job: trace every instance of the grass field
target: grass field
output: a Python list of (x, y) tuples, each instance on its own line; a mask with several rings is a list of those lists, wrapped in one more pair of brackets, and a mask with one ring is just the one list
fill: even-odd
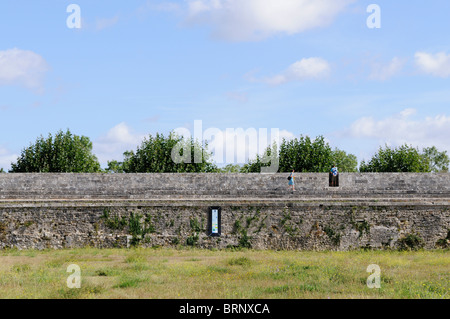
[[(244, 298), (248, 299), (271, 298), (438, 298), (450, 299), (450, 250), (405, 252), (391, 251), (313, 252), (233, 250), (216, 251), (189, 249), (101, 249), (86, 248), (67, 250), (25, 251), (11, 250), (0, 251), (0, 298), (164, 298), (213, 299)], [(371, 289), (367, 287), (367, 279), (370, 274), (366, 270), (371, 263), (381, 267), (381, 289)], [(67, 288), (67, 279), (69, 275), (66, 268), (71, 264), (77, 264), (81, 270), (81, 288)]]

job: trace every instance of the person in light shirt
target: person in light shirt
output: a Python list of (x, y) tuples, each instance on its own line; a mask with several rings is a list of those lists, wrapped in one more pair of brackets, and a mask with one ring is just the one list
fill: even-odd
[(295, 192), (295, 184), (294, 169), (290, 174), (289, 184), (288, 188), (291, 188), (293, 192), (294, 190)]

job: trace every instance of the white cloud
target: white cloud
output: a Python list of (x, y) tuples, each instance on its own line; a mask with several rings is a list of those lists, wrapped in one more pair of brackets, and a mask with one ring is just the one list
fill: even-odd
[(151, 123), (155, 123), (159, 121), (160, 117), (160, 115), (157, 115), (149, 117), (143, 120), (146, 122)]
[(290, 66), (282, 73), (271, 77), (267, 77), (262, 80), (264, 82), (273, 85), (279, 85), (287, 82), (296, 81), (303, 81), (311, 79), (318, 79), (327, 77), (329, 75), (331, 68), (328, 62), (321, 58), (315, 57), (310, 58), (305, 58), (301, 60), (296, 62)]
[(169, 12), (180, 13), (182, 9), (180, 4), (179, 3), (171, 2), (167, 2), (155, 3), (154, 1), (148, 0), (147, 1), (146, 3), (145, 3), (136, 10), (136, 13), (138, 17), (142, 17), (144, 16), (150, 11)]
[(12, 153), (6, 149), (0, 146), (0, 169), (2, 168), (6, 171), (8, 171), (11, 167), (11, 163), (16, 161), (18, 157), (18, 155)]
[(406, 109), (398, 114), (379, 120), (377, 120), (372, 117), (364, 117), (359, 119), (352, 124), (349, 130), (347, 130), (342, 136), (354, 138), (366, 138), (377, 139), (381, 145), (387, 144), (390, 145), (400, 145), (405, 144), (421, 147), (435, 146), (444, 150), (450, 150), (450, 141), (448, 138), (450, 135), (450, 117), (443, 114), (432, 117), (427, 117), (420, 119), (413, 119), (412, 116), (416, 113), (416, 109)]
[(113, 26), (118, 23), (119, 19), (119, 16), (117, 15), (111, 18), (98, 18), (96, 22), (96, 30), (99, 31)]
[(229, 99), (239, 102), (244, 103), (248, 102), (248, 93), (246, 92), (241, 92), (229, 91), (231, 92), (227, 92), (226, 95)]
[(97, 156), (99, 160), (102, 165), (106, 165), (107, 161), (115, 159), (119, 161), (123, 159), (123, 152), (130, 150), (135, 150), (137, 147), (144, 139), (145, 135), (134, 133), (125, 123), (121, 123), (110, 129), (107, 133), (97, 139), (93, 143), (93, 153)]
[(450, 77), (450, 55), (443, 52), (438, 53), (433, 55), (425, 52), (417, 52), (415, 55), (416, 66), (423, 72), (437, 77), (441, 77), (445, 78)]
[(49, 70), (49, 66), (43, 57), (31, 51), (14, 48), (0, 52), (0, 85), (20, 85), (32, 90), (43, 91), (43, 82), (45, 73)]
[(327, 26), (351, 3), (355, 2), (355, 0), (241, 0), (188, 0), (187, 22), (193, 24), (203, 24), (211, 26), (216, 37), (231, 41), (250, 41), (261, 40), (277, 34), (294, 34), (303, 32), (310, 29)]
[(373, 65), (373, 70), (369, 77), (369, 79), (373, 80), (384, 81), (396, 75), (401, 71), (405, 64), (405, 61), (397, 57), (394, 57), (390, 62), (389, 64), (385, 65), (384, 65), (377, 63)]
[(254, 128), (243, 129), (241, 128), (221, 130), (212, 128), (214, 129), (208, 129), (203, 132), (203, 139), (208, 141), (208, 150), (213, 152), (213, 160), (218, 164), (242, 164), (251, 160), (255, 159), (257, 154), (263, 154), (267, 147), (274, 142), (279, 146), (283, 138), (288, 139), (292, 139), (294, 134), (285, 130), (280, 130), (277, 139), (276, 136), (272, 136), (272, 130), (270, 129), (260, 131)]
[(153, 9), (158, 11), (173, 12), (179, 12), (180, 8), (180, 5), (176, 3), (166, 2), (167, 3), (162, 3), (154, 5), (153, 8)]
[[(218, 164), (243, 163), (255, 158), (257, 154), (262, 154), (268, 146), (276, 141), (279, 146), (283, 138), (290, 140), (295, 137), (293, 133), (283, 130), (278, 130), (278, 139), (271, 134), (273, 130), (267, 129), (262, 131), (252, 128), (245, 130), (241, 128), (221, 130), (217, 128), (205, 128), (202, 132), (202, 136), (197, 138), (208, 142), (208, 150), (214, 154), (212, 160)], [(131, 128), (124, 123), (120, 123), (98, 138), (93, 143), (93, 152), (98, 158), (102, 166), (106, 167), (108, 161), (115, 159), (119, 161), (123, 160), (123, 152), (130, 150), (135, 150), (141, 143), (147, 135), (134, 133)], [(192, 132), (185, 128), (181, 128), (174, 131), (190, 139)]]

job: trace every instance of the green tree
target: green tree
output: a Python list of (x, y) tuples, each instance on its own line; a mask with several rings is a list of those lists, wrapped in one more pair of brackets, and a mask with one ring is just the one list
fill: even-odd
[(36, 142), (23, 150), (16, 163), (11, 164), (11, 173), (26, 172), (61, 172), (84, 173), (89, 173), (100, 172), (101, 168), (96, 156), (92, 154), (92, 143), (88, 137), (73, 135), (68, 128), (66, 132), (60, 130), (53, 137), (50, 133), (47, 139), (41, 135)]
[(431, 146), (433, 147), (424, 148), (423, 151), (423, 155), (427, 158), (429, 159), (430, 167), (431, 171), (434, 172), (448, 172), (450, 162), (448, 154), (447, 156), (447, 151), (440, 152), (435, 146)]
[(338, 168), (339, 172), (357, 172), (358, 170), (358, 161), (356, 156), (352, 154), (348, 154), (344, 151), (337, 148), (335, 148), (332, 153), (332, 161), (334, 165)]
[(367, 164), (363, 160), (360, 166), (360, 172), (431, 172), (429, 161), (427, 157), (420, 153), (418, 149), (406, 144), (399, 147), (391, 148), (386, 145), (385, 148), (380, 147), (378, 151)]
[[(171, 133), (166, 137), (162, 134), (157, 133), (156, 136), (148, 135), (134, 153), (133, 151), (124, 152), (124, 162), (115, 162), (113, 161), (108, 163), (108, 169), (113, 170), (122, 171), (128, 173), (185, 173), (216, 172), (217, 168), (214, 164), (210, 162), (212, 155), (207, 149), (207, 142), (201, 143), (192, 139), (186, 139), (175, 134)], [(173, 154), (183, 159), (178, 163), (173, 160)], [(197, 153), (199, 158), (194, 158)]]
[(261, 172), (262, 162), (261, 158), (259, 154), (257, 154), (255, 159), (249, 160), (248, 163), (245, 164), (241, 167), (240, 172), (243, 173), (259, 173)]
[(108, 167), (106, 168), (106, 172), (111, 173), (124, 173), (125, 171), (123, 167), (123, 162), (118, 162), (117, 160), (113, 160), (107, 162)]
[(0, 173), (6, 173), (3, 168), (0, 168)]
[(262, 173), (262, 167), (270, 167), (273, 160), (279, 161), (279, 154), (277, 144), (274, 142), (272, 145), (267, 147), (262, 156), (257, 154), (255, 159), (249, 161), (248, 163), (244, 164), (240, 170), (241, 173)]
[(328, 172), (333, 163), (333, 153), (331, 148), (328, 143), (326, 143), (323, 136), (319, 136), (313, 141), (307, 136), (301, 136), (298, 140), (297, 138), (290, 140), (283, 139), (280, 147), (279, 156), (280, 167), (279, 172), (289, 172), (293, 170), (297, 172)]
[(218, 168), (217, 171), (219, 173), (238, 173), (240, 172), (242, 167), (240, 165), (236, 164), (229, 164), (222, 168)]
[(133, 155), (134, 157), (134, 152), (132, 151), (126, 151), (123, 153), (124, 157), (124, 161), (120, 162), (116, 160), (108, 161), (107, 163), (108, 167), (104, 170), (108, 173), (124, 173), (128, 171), (130, 171), (129, 166), (131, 162), (130, 160)]

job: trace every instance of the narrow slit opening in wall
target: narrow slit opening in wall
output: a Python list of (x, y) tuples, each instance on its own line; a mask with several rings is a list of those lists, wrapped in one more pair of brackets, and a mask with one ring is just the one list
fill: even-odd
[(215, 206), (217, 207), (209, 207), (208, 220), (208, 236), (214, 237), (218, 237), (221, 236), (221, 207)]

